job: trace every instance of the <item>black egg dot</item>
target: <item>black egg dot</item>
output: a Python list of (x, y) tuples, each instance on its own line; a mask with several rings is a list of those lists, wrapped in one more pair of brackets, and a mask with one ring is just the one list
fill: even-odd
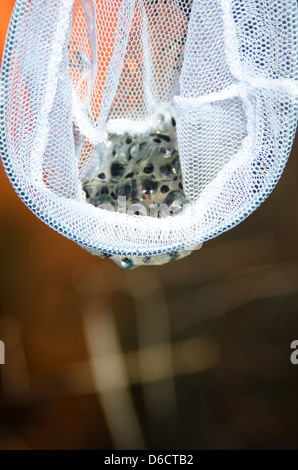
[(103, 187), (100, 189), (100, 194), (108, 194), (109, 192), (109, 190), (107, 186)]
[(132, 178), (134, 176), (134, 172), (130, 172), (132, 173), (128, 173), (125, 177), (126, 178)]
[(154, 181), (150, 179), (143, 179), (142, 182), (142, 187), (143, 193), (147, 194), (151, 193), (155, 191), (157, 187), (157, 182)]
[(161, 143), (161, 140), (159, 138), (155, 138), (152, 140), (156, 143)]
[(152, 164), (148, 164), (144, 169), (144, 171), (143, 169), (144, 173), (149, 174), (153, 172), (154, 170), (154, 168)]
[(117, 197), (115, 193), (113, 192), (112, 191), (111, 196), (114, 200), (117, 200)]
[(170, 138), (166, 135), (162, 134), (159, 134), (160, 139), (161, 139), (167, 142), (170, 142)]
[(171, 121), (173, 126), (176, 126), (176, 122), (174, 118), (172, 116)]
[(172, 169), (170, 165), (168, 164), (166, 165), (164, 165), (160, 167), (160, 172), (165, 175), (169, 175), (171, 173)]
[(123, 175), (125, 171), (125, 167), (122, 163), (116, 162), (114, 162), (111, 167), (111, 175), (114, 177), (119, 177), (123, 176)]
[(126, 141), (127, 144), (130, 144), (132, 142), (132, 138), (127, 138)]
[(164, 194), (168, 192), (169, 191), (169, 187), (167, 185), (163, 185), (162, 187), (161, 185), (161, 192)]
[(182, 190), (183, 190), (183, 187), (182, 183), (179, 183), (179, 189)]
[(165, 155), (167, 151), (165, 148), (162, 148), (159, 150), (160, 154)]
[(178, 176), (176, 176), (172, 179), (175, 181), (179, 180), (178, 179)]
[(103, 172), (99, 174), (98, 177), (101, 179), (105, 179), (105, 172), (104, 174)]

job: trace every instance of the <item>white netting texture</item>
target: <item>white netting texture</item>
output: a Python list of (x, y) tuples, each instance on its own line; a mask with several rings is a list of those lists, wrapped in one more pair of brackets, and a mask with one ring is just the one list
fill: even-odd
[[(17, 0), (9, 30), (2, 63), (0, 95), (1, 101), (0, 113), (1, 127), (0, 150), (7, 174), (19, 195), (35, 214), (56, 230), (93, 252), (150, 256), (190, 247), (215, 236), (237, 224), (261, 204), (277, 183), (290, 152), (297, 124), (298, 84), (298, 0)], [(109, 211), (87, 203), (81, 183), (94, 166), (101, 164), (100, 148), (111, 134), (146, 132), (150, 127), (151, 117), (160, 112), (175, 116), (184, 191), (189, 202), (180, 214), (174, 217), (156, 218)]]

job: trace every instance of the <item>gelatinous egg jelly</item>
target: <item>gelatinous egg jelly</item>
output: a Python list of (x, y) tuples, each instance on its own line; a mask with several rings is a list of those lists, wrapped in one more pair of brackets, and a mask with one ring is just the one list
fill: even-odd
[[(145, 134), (130, 135), (126, 133), (121, 135), (111, 134), (102, 151), (104, 166), (97, 167), (95, 171), (84, 180), (83, 185), (87, 202), (101, 208), (117, 211), (124, 206), (127, 214), (138, 216), (168, 217), (177, 215), (182, 211), (183, 205), (188, 202), (183, 190), (182, 175), (176, 139), (175, 119), (171, 118), (170, 122), (166, 122), (160, 114), (155, 127)], [(162, 264), (185, 256), (191, 253), (188, 249), (155, 256), (124, 258), (118, 256), (105, 254), (104, 257), (109, 257), (123, 267), (129, 268), (141, 265)]]

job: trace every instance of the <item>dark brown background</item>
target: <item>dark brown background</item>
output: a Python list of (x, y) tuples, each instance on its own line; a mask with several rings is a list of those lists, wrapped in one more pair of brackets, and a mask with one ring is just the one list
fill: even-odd
[[(6, 343), (6, 365), (0, 367), (0, 449), (101, 449), (122, 448), (255, 449), (298, 449), (297, 411), (298, 367), (290, 363), (290, 343), (298, 337), (298, 203), (297, 170), (298, 145), (295, 144), (289, 162), (280, 182), (269, 199), (250, 217), (235, 229), (212, 241), (186, 259), (161, 267), (125, 272), (110, 262), (93, 257), (40, 222), (16, 196), (1, 167), (0, 202), (0, 339)], [(0, 8), (0, 42), (2, 47), (13, 1), (4, 0)]]

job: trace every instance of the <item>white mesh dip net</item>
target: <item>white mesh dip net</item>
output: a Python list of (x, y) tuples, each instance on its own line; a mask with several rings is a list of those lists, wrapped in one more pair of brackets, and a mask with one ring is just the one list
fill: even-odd
[(207, 240), (235, 226), (260, 205), (273, 189), (281, 175), (290, 152), (297, 124), (298, 78), (298, 8), (296, 0), (17, 0), (9, 29), (1, 68), (0, 149), (6, 171), (17, 193), (33, 212), (47, 224), (94, 254), (114, 259), (120, 265), (128, 268), (142, 264), (160, 264), (184, 256)]

